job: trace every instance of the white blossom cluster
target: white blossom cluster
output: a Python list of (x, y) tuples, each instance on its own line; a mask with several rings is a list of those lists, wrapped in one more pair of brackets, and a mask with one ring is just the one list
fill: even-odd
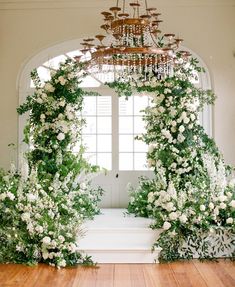
[(227, 176), (227, 168), (213, 141), (205, 133), (199, 123), (199, 113), (205, 103), (209, 103), (211, 94), (197, 88), (186, 79), (178, 76), (157, 82), (154, 79), (137, 85), (132, 85), (139, 92), (143, 94), (146, 92), (152, 99), (151, 106), (145, 110), (146, 133), (139, 137), (149, 146), (147, 157), (148, 166), (154, 170), (155, 176), (153, 180), (142, 178), (139, 186), (136, 190), (130, 189), (131, 198), (128, 211), (138, 215), (151, 217), (156, 219), (156, 227), (176, 234), (180, 225), (192, 230), (198, 227), (222, 226), (234, 228), (235, 224), (235, 209), (234, 205), (235, 195), (234, 179), (230, 183)]

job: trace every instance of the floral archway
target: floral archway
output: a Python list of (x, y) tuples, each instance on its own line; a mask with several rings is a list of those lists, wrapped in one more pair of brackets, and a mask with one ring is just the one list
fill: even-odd
[[(175, 72), (175, 76), (157, 81), (154, 77), (146, 81), (140, 77), (126, 83), (114, 82), (108, 85), (122, 95), (131, 95), (134, 91), (148, 93), (152, 98), (153, 106), (145, 109), (145, 116), (147, 131), (140, 139), (149, 144), (148, 163), (154, 167), (155, 176), (154, 180), (141, 179), (139, 189), (131, 191), (131, 199), (128, 210), (136, 215), (152, 217), (157, 221), (152, 228), (162, 228), (163, 232), (155, 245), (162, 247), (161, 260), (169, 260), (192, 257), (195, 247), (200, 257), (213, 257), (216, 250), (208, 248), (208, 232), (218, 230), (219, 253), (223, 248), (228, 248), (233, 256), (234, 250), (232, 243), (234, 234), (235, 182), (227, 180), (229, 168), (225, 166), (223, 159), (213, 140), (208, 137), (198, 123), (198, 113), (205, 103), (211, 103), (215, 100), (213, 93), (196, 88), (190, 81), (194, 69), (201, 70), (193, 59), (187, 68), (182, 63)], [(76, 115), (82, 108), (82, 102), (85, 92), (77, 86), (77, 79), (82, 77), (81, 66), (70, 59), (52, 74), (51, 80), (42, 85), (36, 73), (32, 74), (36, 89), (18, 109), (19, 115), (29, 111), (29, 121), (25, 128), (24, 139), (27, 144), (31, 143), (33, 148), (26, 154), (30, 171), (20, 174), (13, 170), (8, 174), (1, 172), (0, 183), (1, 226), (0, 231), (1, 250), (0, 262), (24, 262), (28, 263), (45, 262), (60, 267), (81, 263), (92, 264), (91, 259), (78, 253), (78, 243), (79, 227), (85, 218), (90, 218), (98, 212), (97, 203), (102, 193), (101, 189), (93, 190), (89, 183), (92, 176), (100, 168), (89, 165), (83, 157), (83, 146), (78, 156), (74, 155), (71, 150), (74, 144), (79, 141), (83, 120)], [(222, 240), (227, 233), (228, 242)]]

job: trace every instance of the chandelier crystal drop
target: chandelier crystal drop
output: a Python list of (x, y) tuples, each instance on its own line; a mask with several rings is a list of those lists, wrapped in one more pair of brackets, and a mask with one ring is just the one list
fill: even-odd
[[(141, 75), (145, 77), (150, 77), (155, 76), (160, 79), (173, 75), (176, 55), (177, 51), (185, 58), (191, 55), (186, 51), (179, 51), (180, 44), (183, 40), (171, 33), (162, 35), (158, 25), (163, 21), (159, 19), (160, 14), (156, 8), (149, 8), (147, 0), (143, 1), (137, 0), (135, 1), (117, 0), (116, 6), (112, 7), (107, 11), (100, 12), (104, 18), (104, 22), (101, 26), (105, 33), (96, 35), (96, 39), (90, 38), (83, 40), (81, 52), (90, 55), (90, 59), (86, 60), (87, 70), (93, 74), (106, 73), (113, 72), (115, 80), (128, 80), (136, 75)], [(75, 59), (81, 61), (81, 55)]]

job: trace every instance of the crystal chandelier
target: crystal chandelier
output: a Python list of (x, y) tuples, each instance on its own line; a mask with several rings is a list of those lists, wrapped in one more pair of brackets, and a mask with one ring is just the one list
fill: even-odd
[[(116, 80), (127, 80), (136, 75), (143, 75), (147, 77), (155, 76), (160, 79), (169, 76), (173, 76), (175, 62), (176, 52), (182, 53), (183, 57), (188, 57), (189, 53), (185, 51), (178, 51), (180, 44), (183, 40), (171, 33), (162, 35), (158, 25), (163, 21), (159, 19), (160, 14), (156, 8), (149, 8), (147, 0), (143, 1), (137, 0), (135, 1), (117, 0), (116, 6), (112, 7), (107, 11), (101, 12), (104, 18), (104, 23), (100, 26), (105, 32), (105, 34), (99, 34), (95, 36), (96, 39), (89, 38), (83, 40), (81, 52), (90, 55), (90, 59), (86, 61), (88, 71), (94, 74), (112, 72)], [(77, 61), (81, 61), (81, 57), (76, 57)]]

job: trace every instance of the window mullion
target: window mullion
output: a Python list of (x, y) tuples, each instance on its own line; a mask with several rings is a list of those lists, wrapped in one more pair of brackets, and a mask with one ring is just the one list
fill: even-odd
[(117, 94), (113, 94), (112, 97), (112, 170), (119, 170), (119, 99)]

